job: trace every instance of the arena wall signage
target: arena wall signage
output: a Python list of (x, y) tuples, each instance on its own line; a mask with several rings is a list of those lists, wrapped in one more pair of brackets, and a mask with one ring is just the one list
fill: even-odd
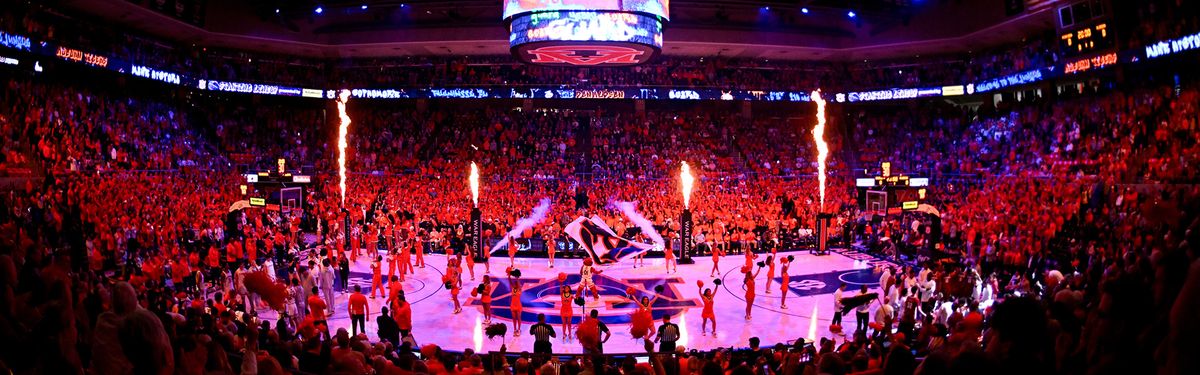
[(988, 80), (981, 81), (974, 84), (974, 92), (979, 93), (1037, 82), (1057, 76), (1056, 69), (1052, 67), (1050, 68), (1039, 68), (1013, 74), (1006, 76)]
[(10, 48), (26, 51), (31, 51), (31, 46), (32, 46), (30, 38), (20, 35), (7, 33), (0, 31), (0, 45)]
[[(650, 88), (576, 89), (557, 86), (529, 87), (501, 87), (482, 88), (366, 88), (350, 89), (354, 98), (379, 99), (415, 99), (438, 98), (477, 99), (612, 99), (655, 100), (724, 100), (802, 102), (810, 101), (808, 91), (786, 91)], [(1085, 72), (1120, 63), (1134, 63), (1143, 55), (1148, 59), (1200, 49), (1200, 33), (1166, 40), (1132, 50), (1105, 53), (1084, 59), (1068, 60), (1061, 65), (1034, 69), (1004, 76), (961, 85), (920, 88), (894, 88), (878, 90), (838, 92), (830, 93), (837, 103), (971, 95), (1052, 79), (1061, 75)], [(157, 81), (188, 86), (211, 91), (333, 99), (337, 89), (313, 89), (244, 82), (212, 81), (107, 57), (103, 55), (41, 41), (35, 42), (24, 36), (0, 32), (0, 46), (11, 49), (101, 68)], [(569, 63), (606, 65), (611, 61), (626, 61), (626, 57), (578, 54), (582, 49), (560, 50), (553, 48), (565, 45), (559, 41), (534, 45), (546, 55), (536, 58), (565, 60)], [(523, 15), (543, 20), (575, 19), (569, 22), (579, 22), (589, 16), (565, 16), (561, 13), (590, 13), (572, 11), (556, 12), (535, 12)], [(607, 16), (608, 20), (641, 20), (645, 12)], [(12, 57), (0, 57), (0, 64), (20, 66), (22, 53)], [(581, 41), (594, 51), (608, 47), (600, 41)], [(551, 35), (552, 27), (528, 35), (540, 37)], [(33, 63), (28, 68), (39, 72), (40, 65)], [(588, 2), (563, 2), (577, 5)], [(581, 33), (596, 35), (594, 30)]]
[(1118, 58), (1116, 52), (1112, 52), (1101, 55), (1088, 58), (1079, 59), (1067, 62), (1064, 66), (1063, 72), (1066, 74), (1072, 74), (1085, 72), (1090, 70), (1103, 68), (1118, 63)]
[(1145, 47), (1145, 56), (1148, 58), (1155, 58), (1196, 49), (1200, 49), (1200, 33), (1197, 33), (1174, 39), (1163, 40)]
[(130, 65), (130, 74), (140, 77), (178, 85), (181, 84), (181, 79), (179, 74), (159, 70), (139, 65)]

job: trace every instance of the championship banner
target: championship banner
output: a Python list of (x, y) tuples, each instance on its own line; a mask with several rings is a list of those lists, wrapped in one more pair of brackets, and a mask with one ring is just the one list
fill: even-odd
[(597, 216), (593, 216), (590, 219), (581, 216), (564, 227), (564, 232), (575, 241), (599, 263), (615, 263), (632, 256), (643, 253), (651, 249), (654, 245), (634, 242), (620, 237)]

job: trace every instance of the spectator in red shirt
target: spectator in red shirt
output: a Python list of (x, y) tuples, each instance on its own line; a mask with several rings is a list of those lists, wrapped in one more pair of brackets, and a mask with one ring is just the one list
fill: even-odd
[(361, 287), (355, 284), (353, 293), (349, 298), (348, 309), (351, 319), (351, 327), (352, 335), (357, 335), (359, 329), (366, 333), (365, 324), (365, 320), (369, 312), (369, 306), (366, 296), (361, 293)]
[(307, 303), (310, 311), (310, 315), (313, 317), (314, 325), (320, 325), (326, 321), (326, 311), (328, 306), (324, 300), (319, 296), (319, 288), (313, 286), (312, 291), (312, 295), (308, 298)]
[(406, 301), (404, 291), (400, 290), (392, 303), (392, 311), (393, 317), (399, 328), (401, 340), (412, 332), (412, 316), (411, 305)]

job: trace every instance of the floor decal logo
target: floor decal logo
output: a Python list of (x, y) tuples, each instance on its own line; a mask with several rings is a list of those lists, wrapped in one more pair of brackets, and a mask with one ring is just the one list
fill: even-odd
[[(601, 321), (607, 324), (629, 324), (630, 315), (636, 308), (636, 304), (625, 297), (625, 290), (630, 287), (636, 288), (638, 296), (653, 297), (655, 287), (661, 285), (665, 288), (652, 307), (652, 315), (657, 320), (666, 315), (676, 317), (692, 308), (700, 306), (698, 299), (684, 298), (675, 286), (684, 282), (682, 278), (639, 278), (617, 279), (600, 273), (592, 277), (601, 295), (598, 303), (588, 294), (586, 308), (582, 308), (571, 301), (562, 301), (559, 292), (561, 284), (556, 278), (522, 279), (525, 291), (521, 294), (522, 310), (521, 319), (526, 322), (536, 322), (538, 313), (545, 313), (549, 324), (558, 324), (562, 323), (561, 308), (563, 303), (571, 304), (573, 313), (572, 321), (576, 323), (581, 322), (584, 312), (594, 309), (599, 311)], [(492, 310), (495, 317), (512, 320), (513, 316), (511, 308), (512, 291), (507, 279), (496, 279), (497, 284), (493, 292)], [(576, 290), (581, 279), (578, 274), (569, 274), (565, 284)], [(482, 307), (479, 298), (472, 298), (468, 305)], [(479, 285), (466, 283), (463, 290), (469, 290)]]

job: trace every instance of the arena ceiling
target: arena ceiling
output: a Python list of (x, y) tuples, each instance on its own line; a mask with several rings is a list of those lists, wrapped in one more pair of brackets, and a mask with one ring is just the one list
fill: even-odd
[[(1007, 14), (1004, 0), (794, 0), (790, 1), (674, 0), (670, 4), (671, 21), (665, 33), (663, 54), (681, 56), (723, 56), (793, 60), (859, 60), (974, 51), (1018, 41), (1029, 36), (1054, 30), (1057, 0), (1024, 0), (1025, 10), (1018, 14)], [(51, 4), (156, 36), (192, 44), (314, 57), (335, 58), (431, 55), (503, 55), (510, 50), (500, 0), (313, 1), (309, 0), (52, 0)]]

